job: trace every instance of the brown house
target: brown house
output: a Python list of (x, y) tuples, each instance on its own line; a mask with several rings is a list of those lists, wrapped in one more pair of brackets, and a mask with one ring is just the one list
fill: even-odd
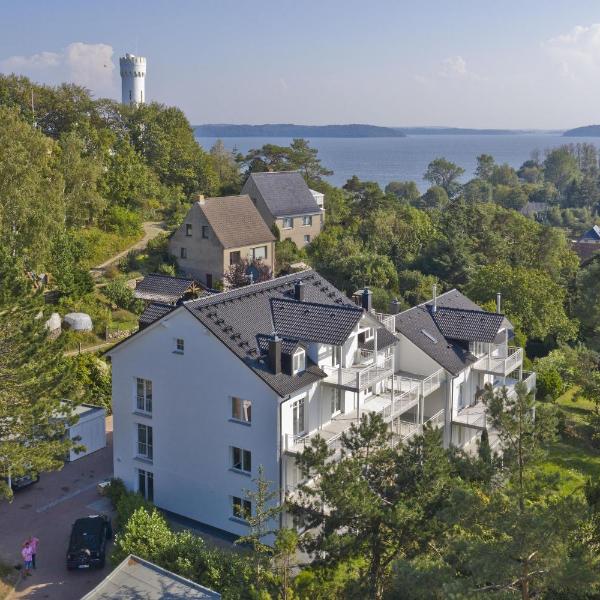
[(180, 227), (172, 235), (169, 242), (169, 250), (176, 258), (180, 269), (185, 275), (203, 283), (210, 288), (223, 279), (223, 275), (228, 268), (242, 259), (259, 259), (273, 271), (274, 267), (274, 257), (275, 237), (261, 216), (248, 195), (212, 198), (200, 198), (193, 204)]
[(247, 180), (241, 193), (249, 194), (263, 218), (270, 227), (275, 223), (279, 229), (281, 240), (290, 239), (300, 248), (310, 243), (322, 230), (324, 218), (324, 212), (315, 199), (315, 194), (320, 195), (316, 192), (312, 192), (299, 171), (286, 171), (284, 172), (262, 172), (252, 173)]

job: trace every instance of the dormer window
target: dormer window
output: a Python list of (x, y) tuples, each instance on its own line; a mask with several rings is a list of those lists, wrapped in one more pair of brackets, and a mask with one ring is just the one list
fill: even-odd
[(365, 332), (365, 341), (368, 341), (374, 338), (374, 328), (368, 328)]
[(292, 372), (294, 375), (305, 371), (306, 358), (304, 349), (300, 348), (293, 354), (293, 367)]

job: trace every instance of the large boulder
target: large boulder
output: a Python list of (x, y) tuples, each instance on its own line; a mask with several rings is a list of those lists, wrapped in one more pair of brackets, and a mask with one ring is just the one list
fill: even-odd
[(74, 330), (79, 331), (91, 331), (93, 328), (91, 317), (85, 313), (70, 313), (66, 314), (63, 320), (64, 324)]
[(49, 331), (51, 335), (56, 335), (60, 334), (61, 330), (61, 318), (58, 312), (53, 312), (45, 323), (45, 328)]

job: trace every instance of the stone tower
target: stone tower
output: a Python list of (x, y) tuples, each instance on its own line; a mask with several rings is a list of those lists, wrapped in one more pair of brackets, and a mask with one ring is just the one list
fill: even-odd
[(120, 73), (122, 81), (122, 103), (129, 105), (137, 105), (142, 104), (146, 101), (145, 90), (146, 58), (137, 56), (127, 53), (125, 56), (120, 58)]

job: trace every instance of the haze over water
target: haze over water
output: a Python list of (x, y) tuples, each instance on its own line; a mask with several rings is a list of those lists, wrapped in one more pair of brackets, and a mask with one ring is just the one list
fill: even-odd
[[(464, 181), (472, 178), (476, 165), (476, 157), (483, 153), (491, 154), (498, 164), (507, 163), (516, 169), (531, 156), (532, 151), (539, 150), (542, 155), (544, 150), (566, 144), (588, 142), (600, 147), (600, 138), (576, 137), (564, 137), (560, 134), (533, 134), (485, 135), (418, 135), (401, 138), (316, 138), (310, 139), (311, 146), (318, 149), (322, 164), (335, 172), (328, 180), (334, 185), (341, 186), (353, 175), (357, 175), (360, 179), (376, 181), (383, 187), (393, 180), (414, 180), (423, 192), (430, 185), (422, 178), (429, 162), (438, 157), (444, 157), (465, 169)], [(292, 140), (288, 138), (273, 138), (245, 137), (241, 138), (222, 138), (226, 148), (246, 153), (249, 149), (258, 148), (267, 143), (287, 146)], [(206, 151), (213, 145), (217, 138), (197, 137)]]

